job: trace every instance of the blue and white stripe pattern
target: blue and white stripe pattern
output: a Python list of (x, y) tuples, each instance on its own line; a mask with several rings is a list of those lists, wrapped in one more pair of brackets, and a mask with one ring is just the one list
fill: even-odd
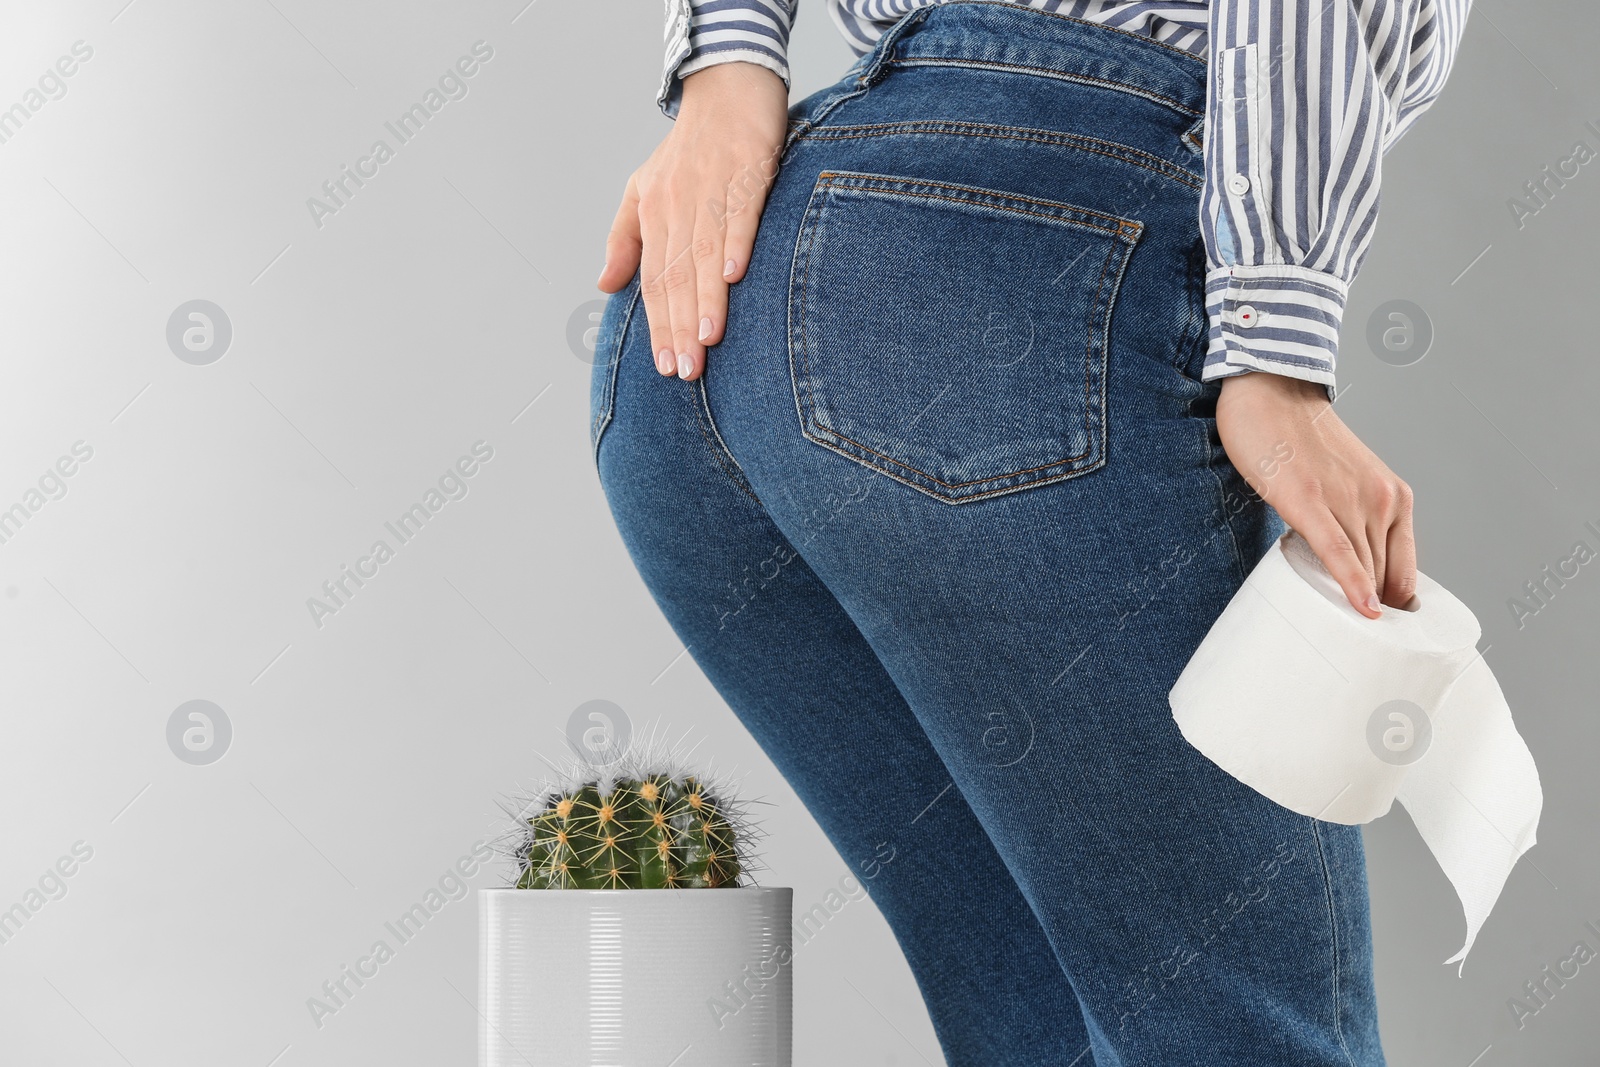
[[(1472, 0), (1026, 0), (1026, 5), (1140, 33), (1207, 58), (1209, 77), (1200, 226), (1207, 252), (1206, 304), (1211, 333), (1203, 377), (1207, 381), (1252, 371), (1268, 371), (1333, 387), (1339, 332), (1348, 289), (1364, 259), (1378, 214), (1382, 156), (1440, 94), (1452, 64)], [(666, 61), (657, 104), (669, 118), (677, 115), (683, 76), (715, 63), (740, 60), (766, 65), (788, 82), (787, 45), (799, 0), (667, 0)], [(824, 0), (855, 55), (866, 54), (883, 32), (907, 12), (942, 0)]]

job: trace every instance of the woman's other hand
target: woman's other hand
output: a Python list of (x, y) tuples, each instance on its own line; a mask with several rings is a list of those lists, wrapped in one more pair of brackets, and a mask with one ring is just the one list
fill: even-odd
[(1323, 386), (1267, 372), (1252, 372), (1224, 378), (1217, 408), (1217, 427), (1227, 455), (1254, 490), (1277, 510), (1286, 523), (1304, 537), (1358, 611), (1372, 619), (1381, 613), (1380, 603), (1400, 608), (1410, 600), (1417, 584), (1411, 489), (1356, 437), (1333, 410)]
[(683, 79), (681, 105), (672, 130), (628, 180), (623, 199), (607, 239), (606, 262), (596, 285), (607, 293), (619, 291), (638, 269), (657, 370), (693, 380), (704, 370), (707, 346), (722, 340), (730, 285), (744, 277), (759, 221), (787, 133), (788, 92), (783, 80), (773, 71), (751, 62), (729, 61), (694, 72)]

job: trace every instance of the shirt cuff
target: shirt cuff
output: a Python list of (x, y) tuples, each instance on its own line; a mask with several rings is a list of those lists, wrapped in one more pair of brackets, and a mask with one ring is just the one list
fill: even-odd
[(1324, 385), (1332, 401), (1339, 332), (1348, 292), (1347, 283), (1339, 277), (1321, 271), (1285, 264), (1237, 265), (1216, 267), (1207, 272), (1205, 294), (1209, 333), (1208, 349), (1201, 377), (1205, 382), (1261, 370)]
[(675, 119), (681, 102), (681, 87), (677, 69), (692, 52), (691, 38), (692, 10), (690, 0), (666, 0), (666, 13), (664, 39), (667, 48), (660, 87), (657, 98), (658, 107), (667, 117)]
[(720, 63), (738, 61), (755, 63), (777, 73), (786, 87), (790, 88), (790, 72), (785, 58), (783, 42), (772, 39), (770, 32), (747, 34), (749, 48), (737, 40), (723, 40), (702, 48), (701, 53), (695, 56), (692, 42), (693, 9), (692, 0), (667, 0), (664, 36), (667, 50), (657, 101), (659, 110), (666, 116), (675, 120), (680, 110), (683, 78), (697, 71)]

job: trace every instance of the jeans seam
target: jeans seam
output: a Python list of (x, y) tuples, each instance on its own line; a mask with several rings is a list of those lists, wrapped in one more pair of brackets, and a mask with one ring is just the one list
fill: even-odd
[(728, 477), (731, 482), (759, 505), (765, 507), (750, 485), (735, 457), (731, 453), (717, 428), (710, 409), (708, 394), (705, 385), (705, 374), (694, 382), (696, 423), (705, 442), (714, 459)]
[(1334, 1030), (1349, 1067), (1356, 1067), (1342, 1031), (1342, 1013), (1340, 1005), (1340, 984), (1339, 980), (1340, 958), (1337, 915), (1333, 892), (1332, 879), (1318, 823), (1315, 818), (1310, 818), (1309, 823), (1318, 851), (1319, 861), (1324, 880), (1325, 895), (1327, 903), (1332, 951), (1332, 999)]
[[(1217, 488), (1217, 496), (1223, 529), (1226, 533), (1239, 584), (1243, 585), (1248, 578), (1240, 546), (1232, 525), (1231, 516), (1228, 510), (1227, 492), (1215, 467), (1216, 450), (1213, 448), (1209, 432), (1204, 423), (1199, 423), (1197, 427), (1201, 434), (1206, 453), (1206, 469), (1212, 476)], [(1191, 408), (1195, 398), (1191, 398), (1190, 402)]]
[(928, 66), (971, 67), (1019, 73), (1127, 93), (1165, 106), (1188, 118), (1196, 118), (1203, 114), (1172, 98), (1155, 91), (1122, 82), (1033, 65), (954, 57), (921, 57), (909, 56), (890, 60), (889, 66), (906, 68)]
[(874, 464), (826, 439), (818, 437), (802, 429), (803, 435), (810, 441), (875, 472), (926, 494), (942, 503), (953, 506), (989, 498), (1030, 488), (1046, 486), (1088, 474), (1105, 467), (1106, 461), (1104, 454), (1094, 463), (1051, 475), (958, 497), (944, 496), (908, 478)]
[[(932, 7), (924, 6), (905, 13), (879, 36), (870, 49), (857, 58), (847, 70), (844, 76), (830, 88), (837, 88), (848, 80), (853, 88), (843, 89), (830, 95), (790, 125), (779, 157), (780, 167), (787, 158), (791, 147), (809, 131), (820, 124), (833, 110), (843, 103), (866, 92), (887, 74), (887, 63), (900, 37), (912, 26), (926, 18)], [(852, 79), (851, 72), (856, 72)]]
[(1198, 379), (1198, 371), (1191, 370), (1193, 359), (1198, 348), (1202, 367), (1204, 362), (1204, 343), (1209, 334), (1209, 323), (1206, 311), (1205, 296), (1206, 253), (1203, 240), (1196, 230), (1194, 240), (1190, 247), (1188, 275), (1184, 292), (1190, 297), (1188, 325), (1180, 334), (1172, 363), (1180, 372), (1203, 387), (1205, 383)]
[(823, 100), (807, 113), (802, 115), (789, 129), (779, 160), (780, 168), (787, 159), (790, 151), (796, 143), (805, 138), (812, 129), (820, 125), (827, 116), (839, 106), (849, 100), (866, 93), (870, 87), (864, 74), (855, 79), (854, 87), (834, 93)]
[[(1203, 178), (1175, 164), (1130, 147), (1080, 135), (1042, 129), (935, 119), (873, 124), (857, 124), (826, 127), (801, 133), (800, 138), (814, 140), (851, 139), (923, 132), (1020, 140), (1068, 147), (1138, 166), (1197, 190), (1203, 187)], [(1092, 147), (1084, 141), (1117, 149), (1127, 155)]]
[(616, 331), (616, 339), (608, 354), (609, 375), (604, 388), (602, 402), (591, 423), (591, 446), (592, 460), (598, 470), (598, 454), (601, 440), (614, 414), (616, 391), (623, 345), (632, 316), (640, 297), (641, 287), (636, 287)]
[[(852, 185), (851, 179), (866, 177), (876, 182), (854, 183), (859, 186), (873, 184), (895, 187), (890, 190), (879, 190), (897, 195), (946, 200), (962, 204), (983, 204), (997, 210), (1040, 217), (1070, 225), (1080, 225), (1096, 230), (1107, 236), (1130, 238), (1137, 237), (1143, 228), (1143, 223), (1110, 215), (1058, 201), (1047, 201), (1040, 198), (929, 179), (887, 175), (865, 175), (860, 172), (824, 171), (818, 175), (817, 186)], [(899, 187), (905, 185), (926, 185), (984, 194), (982, 198), (960, 197), (939, 193), (914, 191)], [(1066, 210), (1071, 214), (1065, 216), (1002, 203), (996, 204), (994, 200), (1027, 201)], [(1089, 215), (1117, 224), (1112, 226), (1074, 217), (1070, 215)]]

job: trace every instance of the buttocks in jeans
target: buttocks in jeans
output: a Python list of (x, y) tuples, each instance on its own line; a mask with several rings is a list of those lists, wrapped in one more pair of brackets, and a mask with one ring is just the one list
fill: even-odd
[(1226, 775), (1181, 739), (1165, 694), (1212, 622), (1283, 527), (1226, 460), (1214, 424), (1217, 383), (1204, 384), (1203, 250), (1198, 226), (1204, 62), (1144, 38), (1017, 5), (957, 1), (907, 15), (838, 82), (797, 103), (746, 277), (731, 289), (727, 328), (698, 382), (663, 377), (654, 369), (637, 277), (607, 303), (593, 378), (591, 440), (605, 495), (638, 571), (690, 654), (805, 803), (890, 924), (919, 985), (951, 1065), (1380, 1066), (1366, 884), (1360, 829), (1294, 815)]

